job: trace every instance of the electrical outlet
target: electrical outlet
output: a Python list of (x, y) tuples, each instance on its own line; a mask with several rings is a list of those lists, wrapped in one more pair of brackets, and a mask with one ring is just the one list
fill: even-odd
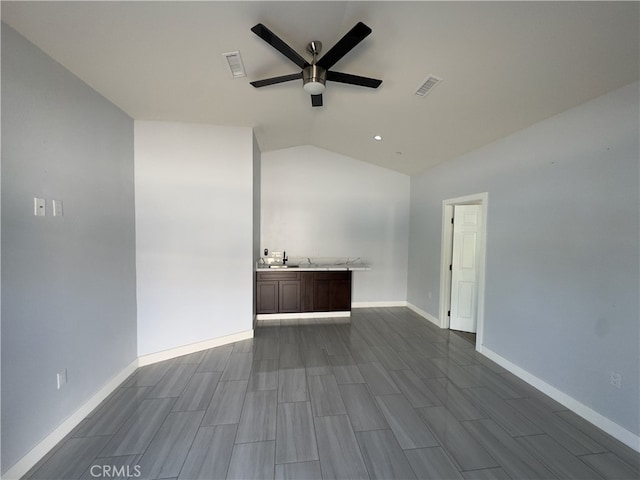
[(615, 387), (619, 389), (621, 388), (621, 374), (619, 373), (611, 372), (610, 375), (610, 384)]
[(43, 198), (38, 197), (34, 197), (34, 215), (37, 216), (46, 216), (46, 200)]
[(67, 369), (65, 368), (56, 373), (57, 383), (57, 389), (61, 389), (67, 382)]

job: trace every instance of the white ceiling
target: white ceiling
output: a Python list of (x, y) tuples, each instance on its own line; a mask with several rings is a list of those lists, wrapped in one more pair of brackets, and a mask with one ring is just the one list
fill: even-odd
[[(639, 2), (226, 2), (16, 2), (2, 1), (3, 20), (135, 119), (181, 121), (253, 127), (262, 152), (306, 143), (405, 173), (413, 173), (469, 151), (602, 94), (639, 79)], [(329, 82), (324, 95), (324, 107), (313, 109), (300, 81), (254, 89), (248, 81), (298, 72), (299, 68), (249, 30), (255, 23), (263, 23), (306, 58), (306, 43), (320, 39), (326, 51), (360, 20), (369, 25), (374, 32), (335, 65), (334, 70), (382, 79), (384, 84), (376, 90)], [(220, 54), (236, 50), (240, 50), (248, 76), (233, 80)], [(445, 79), (425, 98), (414, 96), (414, 91), (430, 73)], [(371, 139), (375, 133), (385, 137), (380, 143)]]

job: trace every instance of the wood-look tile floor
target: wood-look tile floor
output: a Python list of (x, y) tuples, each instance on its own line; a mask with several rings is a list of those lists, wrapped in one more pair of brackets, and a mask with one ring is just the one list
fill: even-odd
[(639, 455), (479, 354), (464, 337), (437, 328), (406, 308), (354, 309), (350, 322), (301, 320), (263, 323), (255, 330), (255, 338), (140, 368), (25, 477), (36, 479), (140, 478), (145, 479), (505, 479), (639, 479)]

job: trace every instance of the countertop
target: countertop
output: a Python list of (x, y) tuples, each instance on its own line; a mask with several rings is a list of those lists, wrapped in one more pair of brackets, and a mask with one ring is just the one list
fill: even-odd
[(266, 264), (259, 264), (255, 267), (257, 271), (364, 271), (371, 270), (371, 266), (364, 264), (315, 264), (301, 264), (297, 265), (293, 264), (286, 265), (286, 267), (279, 265), (274, 265), (270, 266)]

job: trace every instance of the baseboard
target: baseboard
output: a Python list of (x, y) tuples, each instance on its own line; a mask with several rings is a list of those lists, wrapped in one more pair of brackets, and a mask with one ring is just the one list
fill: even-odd
[(373, 308), (394, 307), (407, 307), (407, 301), (369, 301), (367, 302), (352, 302), (352, 308)]
[(442, 328), (440, 320), (435, 317), (427, 312), (423, 310), (409, 302), (406, 302), (406, 306), (411, 310), (429, 321), (435, 325), (439, 328)]
[(487, 357), (548, 396), (610, 435), (634, 450), (640, 452), (640, 437), (597, 412), (570, 396), (554, 387), (484, 346), (480, 346), (478, 351)]
[(211, 339), (154, 353), (141, 356), (138, 358), (139, 366), (143, 366), (185, 355), (220, 346), (247, 339), (253, 338), (253, 329), (244, 331), (221, 337)]
[(60, 425), (33, 448), (6, 472), (2, 476), (2, 480), (9, 480), (20, 479), (48, 453), (52, 449), (61, 441), (86, 417), (139, 367), (137, 358), (110, 380), (84, 404)]
[(335, 311), (333, 312), (315, 312), (293, 313), (260, 314), (256, 316), (258, 321), (280, 320), (293, 319), (304, 319), (335, 318), (351, 317), (351, 311)]

